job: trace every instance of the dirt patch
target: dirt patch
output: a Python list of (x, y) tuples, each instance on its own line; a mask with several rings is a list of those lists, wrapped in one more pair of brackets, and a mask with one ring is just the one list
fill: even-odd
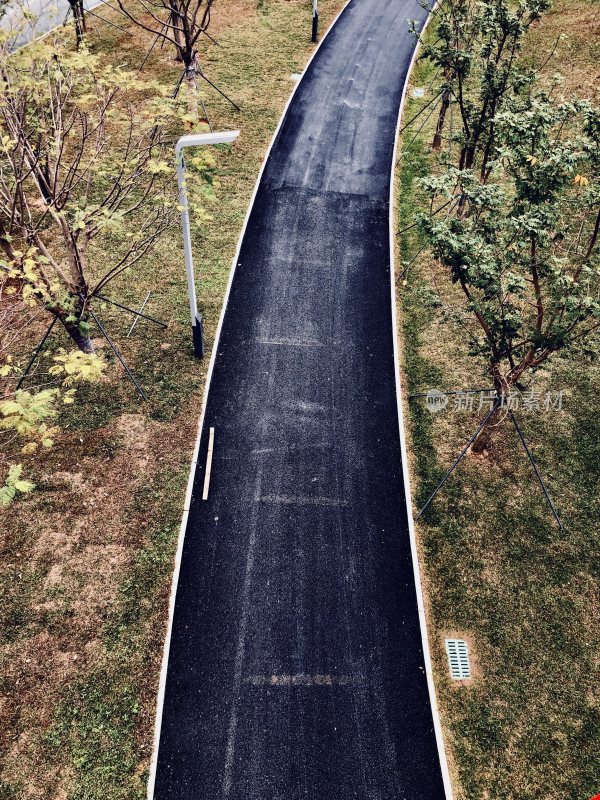
[[(9, 665), (3, 677), (0, 711), (0, 749), (7, 783), (19, 787), (25, 765), (30, 774), (40, 774), (43, 731), (51, 726), (53, 713), (67, 686), (91, 669), (104, 654), (99, 635), (113, 607), (120, 587), (137, 549), (144, 543), (147, 521), (155, 512), (154, 499), (137, 514), (126, 511), (139, 488), (153, 483), (159, 469), (182, 464), (191, 448), (194, 424), (157, 424), (137, 413), (119, 415), (111, 428), (100, 432), (101, 439), (114, 441), (109, 459), (101, 460), (82, 454), (75, 469), (49, 472), (44, 493), (33, 495), (28, 506), (15, 504), (11, 528), (15, 533), (20, 530), (27, 533), (27, 562), (19, 567), (26, 548), (13, 552), (16, 572), (12, 588), (16, 613), (23, 615), (24, 626), (15, 631), (16, 639), (3, 647), (4, 663)], [(38, 789), (27, 785), (19, 790), (27, 798), (65, 797), (68, 781), (60, 771), (47, 770)], [(18, 587), (25, 582), (29, 590), (26, 597)], [(73, 436), (72, 441), (82, 444), (81, 437)], [(35, 518), (40, 523), (32, 527), (29, 522)], [(57, 460), (63, 457), (58, 451), (54, 455)]]

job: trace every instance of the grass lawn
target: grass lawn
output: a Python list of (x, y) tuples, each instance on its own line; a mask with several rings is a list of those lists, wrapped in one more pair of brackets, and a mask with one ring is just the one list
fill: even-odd
[[(562, 532), (557, 527), (516, 435), (508, 421), (498, 431), (493, 454), (488, 460), (466, 457), (417, 527), (425, 577), (430, 635), (440, 708), (457, 800), (585, 800), (600, 791), (600, 725), (598, 683), (598, 592), (600, 441), (598, 414), (600, 368), (585, 361), (554, 360), (549, 368), (536, 374), (533, 386), (541, 392), (563, 390), (563, 411), (516, 412), (565, 525)], [(462, 302), (448, 278), (425, 251), (402, 273), (421, 245), (413, 229), (399, 236), (397, 282), (405, 392), (464, 389), (488, 386), (484, 365), (470, 356), (462, 330), (442, 321), (442, 309), (432, 300), (434, 291), (448, 304)], [(566, 35), (547, 71), (565, 74), (565, 90), (592, 98), (597, 84), (599, 44), (596, 2), (557, 0), (553, 10), (530, 36), (524, 58), (541, 60), (561, 32)], [(421, 507), (476, 428), (482, 413), (448, 410), (431, 414), (420, 400), (412, 400), (407, 417), (410, 427), (414, 506)], [(429, 148), (437, 116), (435, 112), (415, 140), (415, 133), (425, 114), (405, 134), (397, 173), (398, 230), (410, 224), (420, 197), (414, 179), (429, 172), (433, 157)], [(443, 639), (455, 636), (469, 640), (474, 668), (472, 682), (450, 681)], [(419, 63), (412, 77), (412, 87), (427, 87), (434, 76), (424, 61)], [(433, 91), (421, 100), (410, 100), (406, 112), (407, 121), (433, 95)]]
[[(0, 619), (0, 800), (120, 800), (145, 797), (157, 689), (174, 556), (208, 360), (198, 363), (192, 354), (180, 229), (176, 227), (163, 238), (139, 268), (112, 285), (110, 296), (129, 305), (139, 305), (149, 289), (153, 293), (146, 311), (169, 322), (166, 332), (141, 322), (131, 339), (124, 338), (131, 320), (107, 306), (100, 314), (150, 397), (142, 404), (108, 352), (110, 380), (80, 392), (78, 403), (63, 413), (63, 433), (34, 469), (37, 491), (3, 511), (0, 539), (0, 580), (3, 588)], [(291, 74), (302, 70), (310, 53), (311, 5), (297, 0), (218, 0), (210, 30), (221, 46), (204, 41), (200, 58), (207, 75), (243, 108), (240, 114), (209, 89), (202, 90), (215, 129), (238, 128), (243, 132), (232, 150), (217, 153), (220, 190), (211, 211), (213, 219), (195, 239), (200, 307), (204, 315), (208, 349), (212, 343), (234, 252), (259, 167), (293, 85)], [(104, 7), (101, 14), (129, 29), (133, 36), (90, 17), (90, 48), (100, 48), (119, 64), (139, 65), (153, 40)], [(180, 73), (168, 48), (155, 48), (145, 68), (152, 76), (174, 87)], [(320, 5), (322, 32), (342, 6), (341, 0), (324, 0)], [(31, 348), (42, 335), (45, 324), (29, 329)], [(34, 380), (41, 380), (50, 360), (42, 359)], [(50, 352), (66, 343), (59, 333), (49, 346)], [(64, 34), (67, 44), (73, 32), (67, 28)]]

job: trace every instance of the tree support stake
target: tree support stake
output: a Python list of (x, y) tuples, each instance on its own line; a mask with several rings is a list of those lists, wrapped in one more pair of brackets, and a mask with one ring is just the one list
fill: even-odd
[(94, 295), (99, 299), (115, 306), (136, 316), (136, 319), (140, 317), (164, 328), (168, 327), (166, 323), (146, 314), (142, 313), (151, 293), (149, 292), (142, 306), (139, 311), (121, 304), (102, 295), (98, 294)]
[(524, 436), (512, 410), (510, 410), (509, 414), (530, 462), (555, 519), (560, 529), (565, 530), (552, 500), (547, 490), (536, 463), (524, 437)]
[(497, 397), (491, 409), (485, 416), (481, 423), (469, 441), (465, 446), (451, 467), (437, 486), (415, 518), (415, 522), (420, 518), (458, 465), (466, 453), (486, 424), (488, 420), (496, 410), (501, 400)]
[(27, 375), (35, 362), (53, 328), (57, 320), (57, 316), (54, 316), (44, 335), (35, 350), (28, 364), (20, 378), (15, 389), (18, 391)]
[(90, 307), (89, 311), (97, 326), (126, 372), (131, 381), (134, 385), (142, 398), (142, 399), (147, 400), (147, 396), (133, 374), (116, 346), (112, 341), (109, 335), (92, 309)]

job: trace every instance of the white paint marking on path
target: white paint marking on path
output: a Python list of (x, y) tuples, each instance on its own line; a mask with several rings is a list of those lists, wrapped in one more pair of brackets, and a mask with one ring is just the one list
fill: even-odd
[(304, 340), (280, 337), (275, 338), (260, 338), (256, 340), (262, 345), (280, 346), (311, 347), (324, 347), (323, 343), (315, 340)]
[(362, 685), (365, 680), (364, 676), (359, 674), (355, 675), (307, 674), (303, 673), (294, 674), (254, 675), (247, 677), (246, 682), (257, 687), (264, 686), (299, 686), (303, 687), (322, 686), (355, 686)]
[(210, 427), (209, 432), (209, 439), (207, 457), (202, 498), (205, 502), (208, 498), (212, 463), (214, 440), (214, 434), (215, 430), (214, 427)]
[(317, 496), (309, 496), (305, 497), (293, 496), (269, 495), (264, 495), (256, 498), (258, 502), (274, 504), (294, 505), (307, 506), (305, 505), (322, 506), (339, 506), (344, 507), (348, 505), (348, 501), (332, 498)]

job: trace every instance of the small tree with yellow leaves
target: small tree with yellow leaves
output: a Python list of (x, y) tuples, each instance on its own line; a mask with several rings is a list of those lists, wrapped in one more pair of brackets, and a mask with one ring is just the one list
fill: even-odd
[[(166, 97), (166, 90), (156, 83), (140, 80), (138, 75), (103, 64), (102, 57), (83, 50), (68, 54), (49, 41), (32, 45), (15, 54), (0, 53), (0, 252), (0, 270), (6, 280), (4, 292), (20, 293), (23, 301), (56, 316), (80, 351), (93, 351), (88, 326), (89, 312), (95, 297), (118, 275), (134, 265), (148, 253), (159, 236), (173, 223), (177, 211), (172, 153), (173, 135), (180, 131), (181, 106)], [(212, 180), (212, 167), (207, 163), (201, 172), (203, 179)]]
[[(62, 350), (53, 358), (54, 363), (48, 372), (58, 384), (49, 388), (27, 390), (18, 390), (0, 402), (0, 505), (9, 505), (16, 497), (31, 492), (36, 485), (23, 477), (23, 464), (10, 462), (11, 455), (20, 451), (20, 457), (34, 457), (40, 452), (53, 446), (55, 437), (60, 431), (57, 420), (61, 403), (67, 405), (74, 403), (77, 386), (82, 383), (94, 383), (102, 378), (106, 365), (103, 359), (96, 353), (85, 353), (75, 350), (68, 353)], [(0, 369), (0, 378), (5, 378), (17, 370), (9, 357)]]
[(197, 78), (199, 70), (198, 65), (198, 50), (200, 37), (209, 28), (213, 0), (129, 0), (125, 2), (117, 0), (120, 11), (139, 27), (174, 47), (177, 59), (184, 64), (188, 106), (188, 124), (195, 124), (198, 120), (198, 97)]

